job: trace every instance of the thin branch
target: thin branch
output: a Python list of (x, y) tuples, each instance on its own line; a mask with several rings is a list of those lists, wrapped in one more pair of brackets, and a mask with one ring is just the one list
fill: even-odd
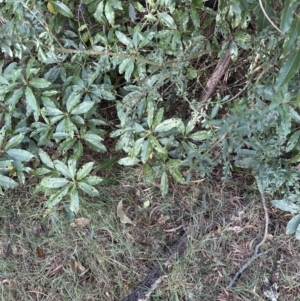
[(282, 32), (275, 24), (270, 18), (266, 12), (263, 6), (262, 1), (263, 0), (259, 0), (259, 3), (262, 10), (265, 16), (273, 27), (281, 34), (282, 34)]
[(265, 199), (264, 194), (265, 193), (261, 192), (261, 198), (264, 210), (265, 216), (265, 227), (264, 236), (261, 242), (256, 246), (255, 251), (251, 258), (244, 264), (234, 276), (227, 287), (227, 288), (231, 288), (238, 278), (250, 265), (255, 259), (262, 255), (266, 253), (267, 252), (265, 252), (258, 254), (259, 249), (265, 242), (267, 238), (268, 231), (269, 217)]

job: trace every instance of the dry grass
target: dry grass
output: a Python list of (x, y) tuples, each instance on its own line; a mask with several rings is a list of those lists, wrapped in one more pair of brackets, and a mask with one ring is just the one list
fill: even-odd
[[(205, 181), (200, 184), (187, 186), (174, 186), (167, 198), (162, 199), (157, 188), (134, 182), (139, 178), (136, 170), (131, 169), (125, 171), (115, 170), (115, 176), (123, 180), (122, 185), (101, 188), (101, 198), (82, 200), (81, 209), (77, 217), (85, 217), (91, 222), (85, 227), (71, 227), (69, 217), (61, 210), (51, 216), (44, 218), (43, 198), (32, 193), (34, 184), (9, 192), (5, 197), (1, 197), (0, 266), (1, 300), (119, 300), (131, 291), (137, 283), (143, 279), (156, 262), (160, 262), (164, 257), (168, 247), (176, 242), (187, 226), (192, 227), (192, 232), (186, 253), (176, 263), (172, 271), (152, 296), (153, 300), (264, 300), (264, 279), (271, 277), (274, 265), (280, 253), (284, 256), (280, 270), (279, 279), (280, 300), (300, 300), (298, 296), (300, 279), (299, 242), (285, 235), (285, 225), (288, 220), (280, 210), (269, 207), (271, 221), (268, 240), (263, 249), (268, 250), (267, 254), (260, 257), (243, 273), (235, 287), (230, 290), (226, 289), (230, 278), (251, 255), (256, 245), (262, 238), (264, 229), (264, 216), (259, 195), (241, 179), (237, 178), (223, 186), (220, 181)], [(116, 214), (116, 206), (122, 199), (126, 213), (137, 226), (121, 224)], [(144, 209), (142, 203), (148, 199), (152, 206)]]

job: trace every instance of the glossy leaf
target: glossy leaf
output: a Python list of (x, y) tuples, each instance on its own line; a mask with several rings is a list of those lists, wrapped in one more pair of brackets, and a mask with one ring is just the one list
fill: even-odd
[(57, 1), (51, 1), (52, 6), (56, 9), (55, 10), (66, 17), (71, 18), (75, 17), (74, 16), (72, 12), (63, 2)]
[(56, 192), (52, 195), (51, 196), (47, 201), (45, 205), (47, 206), (45, 207), (51, 208), (58, 204), (68, 192), (70, 188), (70, 186), (68, 185), (64, 187)]
[(100, 162), (102, 163), (98, 164), (97, 169), (108, 169), (112, 167), (118, 160), (117, 158), (108, 158), (110, 159), (106, 159)]
[(299, 4), (298, 0), (285, 0), (284, 3), (284, 8), (281, 14), (281, 17), (280, 28), (282, 31), (282, 33), (286, 33), (288, 31), (293, 20), (293, 15), (295, 14), (296, 10), (296, 9)]
[(79, 181), (86, 177), (92, 170), (94, 165), (94, 162), (89, 162), (85, 164), (78, 170), (76, 175), (76, 179)]
[(35, 96), (32, 91), (29, 87), (26, 87), (25, 92), (26, 102), (27, 100), (28, 105), (31, 109), (33, 112), (35, 121), (37, 121), (39, 119), (40, 113), (40, 108), (37, 101)]
[(82, 102), (77, 106), (70, 112), (72, 115), (83, 114), (87, 113), (94, 105), (95, 103), (92, 101), (86, 101)]
[(182, 122), (181, 119), (172, 118), (167, 120), (166, 120), (157, 125), (155, 129), (155, 132), (163, 132), (168, 131), (176, 127)]
[(290, 55), (288, 59), (286, 59), (281, 68), (277, 77), (276, 83), (276, 87), (277, 89), (283, 86), (288, 83), (291, 78), (299, 71), (300, 67), (300, 51), (296, 50)]
[(78, 185), (79, 189), (80, 189), (87, 194), (91, 196), (98, 196), (99, 194), (98, 190), (92, 186), (83, 182), (79, 182)]
[(41, 185), (47, 188), (59, 188), (64, 186), (68, 184), (69, 182), (69, 180), (62, 178), (43, 178), (41, 182)]
[(288, 200), (283, 199), (281, 200), (273, 200), (272, 203), (274, 206), (284, 211), (287, 211), (291, 213), (299, 213), (300, 211), (300, 207), (297, 205)]
[(61, 161), (57, 160), (56, 160), (52, 163), (54, 163), (55, 169), (59, 171), (62, 175), (70, 179), (74, 178), (73, 177), (71, 172), (67, 166), (66, 164)]
[(160, 187), (162, 196), (165, 197), (167, 195), (169, 186), (168, 181), (168, 177), (166, 173), (167, 172), (163, 172), (162, 176), (161, 177)]
[(6, 153), (12, 158), (16, 160), (28, 162), (29, 161), (35, 156), (31, 154), (31, 153), (25, 150), (19, 149), (9, 149)]
[(295, 216), (288, 222), (286, 229), (286, 233), (287, 235), (294, 234), (297, 230), (298, 226), (299, 228), (300, 222), (300, 214), (299, 214)]
[(5, 189), (14, 188), (18, 186), (18, 183), (16, 182), (12, 179), (8, 177), (1, 174), (0, 175), (0, 187), (4, 188)]
[(49, 87), (51, 84), (52, 83), (42, 78), (34, 78), (30, 80), (29, 83), (31, 86), (38, 89), (45, 88)]
[(128, 166), (132, 166), (137, 165), (140, 161), (140, 160), (136, 158), (126, 157), (121, 159), (117, 162), (121, 165)]
[(15, 136), (14, 136), (5, 144), (4, 151), (8, 151), (8, 150), (13, 148), (19, 145), (22, 141), (24, 137), (24, 134), (20, 133), (22, 134), (19, 134)]
[(77, 189), (73, 188), (70, 193), (70, 204), (69, 209), (73, 212), (77, 213), (79, 209), (79, 195)]

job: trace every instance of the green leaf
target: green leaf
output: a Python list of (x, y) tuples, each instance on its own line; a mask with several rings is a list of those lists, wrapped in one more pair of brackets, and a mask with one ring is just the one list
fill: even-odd
[(74, 115), (83, 114), (87, 113), (94, 105), (95, 103), (92, 101), (84, 101), (81, 103), (70, 112), (70, 114)]
[(76, 141), (76, 138), (70, 138), (65, 140), (59, 145), (59, 146), (57, 150), (62, 152), (64, 154), (73, 146)]
[(134, 59), (129, 58), (125, 58), (119, 66), (119, 73), (122, 74), (125, 70), (125, 77), (126, 81), (129, 81), (132, 73), (134, 69)]
[(46, 88), (50, 86), (51, 84), (52, 83), (42, 78), (33, 78), (33, 79), (29, 81), (29, 84), (35, 88), (39, 89), (44, 88)]
[(28, 162), (29, 161), (35, 156), (31, 154), (31, 153), (25, 150), (19, 149), (11, 149), (6, 152), (11, 158), (12, 158), (16, 160)]
[(139, 163), (140, 161), (140, 160), (136, 158), (126, 157), (124, 158), (123, 158), (119, 160), (118, 159), (118, 163), (121, 165), (128, 166), (133, 166)]
[(117, 158), (108, 158), (110, 159), (106, 159), (101, 162), (97, 167), (97, 169), (108, 169), (112, 167), (118, 160)]
[(196, 132), (190, 135), (189, 138), (195, 141), (202, 141), (207, 139), (211, 137), (212, 136), (212, 132), (210, 131), (198, 131), (200, 132)]
[(143, 144), (142, 147), (141, 156), (141, 160), (144, 164), (145, 163), (147, 162), (151, 152), (153, 148), (152, 144), (151, 143), (150, 139), (146, 139)]
[(299, 141), (300, 133), (299, 129), (298, 131), (294, 132), (290, 138), (287, 145), (286, 152), (290, 152), (296, 145)]
[(169, 171), (172, 176), (178, 183), (185, 184), (185, 180), (180, 172), (177, 168), (173, 167), (169, 167)]
[(51, 208), (53, 207), (61, 201), (66, 194), (67, 194), (70, 187), (70, 185), (68, 185), (59, 190), (50, 197), (45, 204), (46, 207)]
[(59, 1), (50, 1), (53, 6), (57, 12), (58, 12), (64, 16), (69, 18), (73, 18), (74, 16), (71, 10), (63, 3)]
[(20, 133), (22, 134), (19, 134), (13, 137), (5, 144), (4, 151), (8, 151), (10, 149), (14, 148), (14, 147), (19, 145), (22, 141), (24, 137), (24, 134)]
[(154, 114), (154, 104), (153, 100), (149, 99), (147, 101), (147, 122), (150, 129), (151, 127), (153, 122)]
[(160, 153), (167, 154), (167, 151), (163, 148), (159, 142), (156, 137), (151, 135), (150, 137), (149, 135), (149, 141), (150, 139), (151, 143), (156, 151)]
[(75, 106), (77, 106), (77, 105), (80, 101), (82, 96), (81, 93), (76, 92), (78, 91), (73, 91), (68, 98), (66, 103), (67, 111), (69, 114), (72, 111)]
[(40, 114), (40, 108), (34, 95), (32, 91), (29, 87), (26, 87), (25, 91), (25, 95), (28, 106), (30, 107), (34, 114), (34, 117), (35, 121), (38, 121)]
[(293, 20), (293, 21), (288, 32), (283, 45), (283, 50), (284, 48), (283, 55), (285, 56), (290, 53), (291, 50), (293, 49), (300, 34), (300, 18), (295, 19), (297, 20)]
[(107, 0), (105, 7), (105, 15), (109, 23), (112, 27), (114, 27), (115, 21), (115, 14), (114, 10), (111, 5), (109, 0), (108, 2)]
[(60, 110), (56, 108), (48, 107), (47, 107), (45, 111), (45, 115), (48, 116), (61, 116), (61, 118), (63, 117), (64, 113)]
[(94, 14), (93, 15), (97, 21), (101, 24), (105, 24), (107, 22), (105, 22), (103, 13), (104, 9), (104, 1), (100, 1), (98, 5)]
[(103, 180), (103, 179), (97, 176), (88, 176), (84, 178), (81, 182), (88, 184), (92, 186), (96, 185), (104, 181)]
[(92, 186), (83, 182), (79, 182), (78, 185), (79, 188), (87, 194), (91, 196), (98, 196), (99, 194), (98, 190)]
[(154, 183), (154, 172), (152, 168), (149, 164), (147, 164), (147, 163), (143, 165), (143, 178), (146, 183)]
[(164, 197), (167, 195), (169, 186), (168, 182), (168, 178), (166, 172), (163, 172), (162, 177), (161, 175), (161, 180), (160, 187), (163, 198)]
[(127, 46), (130, 46), (131, 42), (131, 40), (125, 35), (121, 32), (119, 31), (117, 31), (115, 32), (116, 36), (121, 43)]
[(6, 176), (0, 174), (0, 187), (4, 188), (5, 189), (14, 188), (18, 186), (18, 183)]
[(286, 233), (287, 235), (294, 234), (299, 226), (300, 224), (300, 214), (299, 214), (295, 216), (288, 222), (286, 229)]
[(195, 28), (196, 29), (200, 27), (200, 19), (198, 10), (192, 7), (191, 7), (190, 11), (190, 15), (194, 26)]
[(157, 125), (154, 131), (157, 132), (165, 132), (170, 130), (177, 126), (182, 122), (181, 119), (173, 118), (166, 120)]
[(273, 200), (272, 203), (274, 206), (284, 211), (287, 211), (291, 213), (299, 213), (300, 211), (300, 207), (297, 205), (288, 200), (283, 199), (281, 200)]
[(0, 149), (2, 149), (5, 136), (6, 132), (6, 128), (7, 127), (3, 126), (0, 131)]
[(76, 156), (73, 155), (68, 161), (68, 169), (71, 175), (72, 179), (76, 178), (75, 177), (77, 165), (77, 160)]
[(295, 14), (296, 10), (296, 9), (299, 4), (298, 0), (285, 0), (284, 3), (284, 8), (281, 14), (281, 16), (280, 29), (281, 29), (283, 34), (287, 32), (288, 31), (293, 20), (293, 15)]
[(152, 126), (154, 128), (159, 124), (162, 122), (164, 114), (164, 108), (160, 108), (155, 115)]
[(70, 204), (69, 209), (73, 212), (77, 213), (79, 209), (79, 197), (77, 189), (73, 188), (70, 193)]
[(45, 178), (41, 180), (41, 185), (47, 188), (59, 188), (64, 186), (68, 184), (69, 182), (69, 180), (62, 178)]
[(55, 169), (59, 171), (62, 175), (70, 179), (74, 179), (73, 178), (72, 174), (66, 164), (61, 161), (57, 160), (56, 160), (52, 163), (54, 163)]
[(158, 13), (158, 17), (161, 22), (168, 27), (175, 30), (177, 29), (177, 27), (174, 20), (168, 13), (164, 12), (160, 13)]
[(103, 140), (100, 136), (93, 134), (84, 134), (86, 135), (82, 135), (81, 137), (91, 149), (92, 149), (99, 152), (106, 152), (106, 147), (100, 142)]
[(300, 65), (300, 50), (296, 50), (283, 64), (281, 68), (277, 77), (276, 84), (276, 88), (278, 89), (288, 83), (291, 78), (299, 71)]
[(86, 177), (91, 171), (93, 168), (94, 162), (89, 162), (85, 164), (78, 170), (78, 171), (76, 175), (76, 179), (79, 181)]

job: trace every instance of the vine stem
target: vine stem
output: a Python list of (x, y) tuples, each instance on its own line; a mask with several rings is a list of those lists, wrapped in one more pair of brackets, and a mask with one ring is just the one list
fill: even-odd
[(251, 258), (244, 264), (234, 276), (227, 287), (227, 288), (231, 288), (238, 278), (250, 265), (255, 259), (262, 255), (266, 254), (268, 251), (262, 253), (258, 253), (259, 249), (265, 242), (267, 238), (268, 231), (269, 217), (264, 194), (265, 193), (261, 192), (261, 198), (265, 215), (265, 229), (263, 238), (261, 242), (256, 246), (255, 251)]

